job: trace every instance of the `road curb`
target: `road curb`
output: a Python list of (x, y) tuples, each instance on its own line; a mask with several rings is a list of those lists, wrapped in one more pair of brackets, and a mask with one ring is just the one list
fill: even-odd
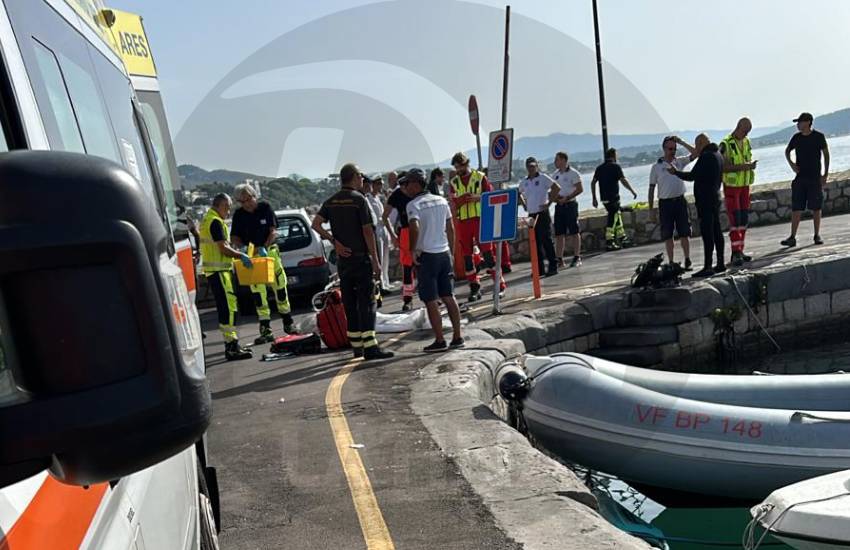
[(509, 426), (498, 416), (501, 400), (495, 398), (493, 374), (501, 363), (526, 352), (522, 341), (511, 339), (470, 342), (465, 349), (444, 354), (421, 370), (411, 389), (411, 406), (444, 454), (458, 466), (462, 474), (492, 513), (496, 522), (507, 535), (528, 549), (551, 548), (584, 550), (588, 548), (647, 549), (647, 544), (615, 528), (596, 512), (596, 499), (574, 473), (531, 446), (526, 438)]

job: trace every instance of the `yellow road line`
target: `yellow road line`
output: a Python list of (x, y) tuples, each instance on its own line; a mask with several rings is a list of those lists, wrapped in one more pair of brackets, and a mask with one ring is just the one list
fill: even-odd
[[(369, 550), (391, 550), (395, 548), (359, 453), (358, 449), (351, 447), (355, 444), (342, 407), (342, 388), (349, 376), (361, 361), (353, 359), (342, 367), (332, 380), (326, 394), (325, 401), (327, 413), (337, 450), (350, 490), (366, 544)], [(406, 332), (388, 340), (383, 345), (391, 345), (404, 337)]]

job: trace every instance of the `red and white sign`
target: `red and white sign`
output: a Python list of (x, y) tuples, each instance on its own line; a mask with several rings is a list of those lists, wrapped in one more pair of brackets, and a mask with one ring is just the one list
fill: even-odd
[(474, 94), (469, 97), (468, 107), (470, 124), (473, 135), (479, 135), (479, 118), (477, 101)]
[(491, 183), (503, 183), (511, 181), (512, 161), (513, 129), (502, 130), (491, 132), (489, 142), (488, 178)]

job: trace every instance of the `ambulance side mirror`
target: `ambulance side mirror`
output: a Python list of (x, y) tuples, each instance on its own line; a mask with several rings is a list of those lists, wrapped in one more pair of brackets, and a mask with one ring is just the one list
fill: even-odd
[(161, 218), (142, 185), (120, 166), (99, 157), (49, 151), (19, 151), (0, 154), (0, 435), (0, 487), (47, 469), (61, 481), (79, 486), (115, 479), (151, 466), (189, 447), (202, 436), (210, 420), (211, 399), (202, 367), (191, 359), (200, 342), (199, 329), (182, 325), (188, 313), (175, 281), (183, 279), (168, 270), (167, 233)]

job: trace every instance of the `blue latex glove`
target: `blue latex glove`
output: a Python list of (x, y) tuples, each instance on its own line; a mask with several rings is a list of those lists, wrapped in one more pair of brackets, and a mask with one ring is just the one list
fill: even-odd
[(246, 254), (242, 253), (239, 257), (239, 259), (243, 265), (247, 268), (253, 268), (253, 264), (250, 257)]
[(268, 257), (268, 252), (266, 248), (264, 247), (259, 247), (257, 250), (257, 255), (260, 257)]

